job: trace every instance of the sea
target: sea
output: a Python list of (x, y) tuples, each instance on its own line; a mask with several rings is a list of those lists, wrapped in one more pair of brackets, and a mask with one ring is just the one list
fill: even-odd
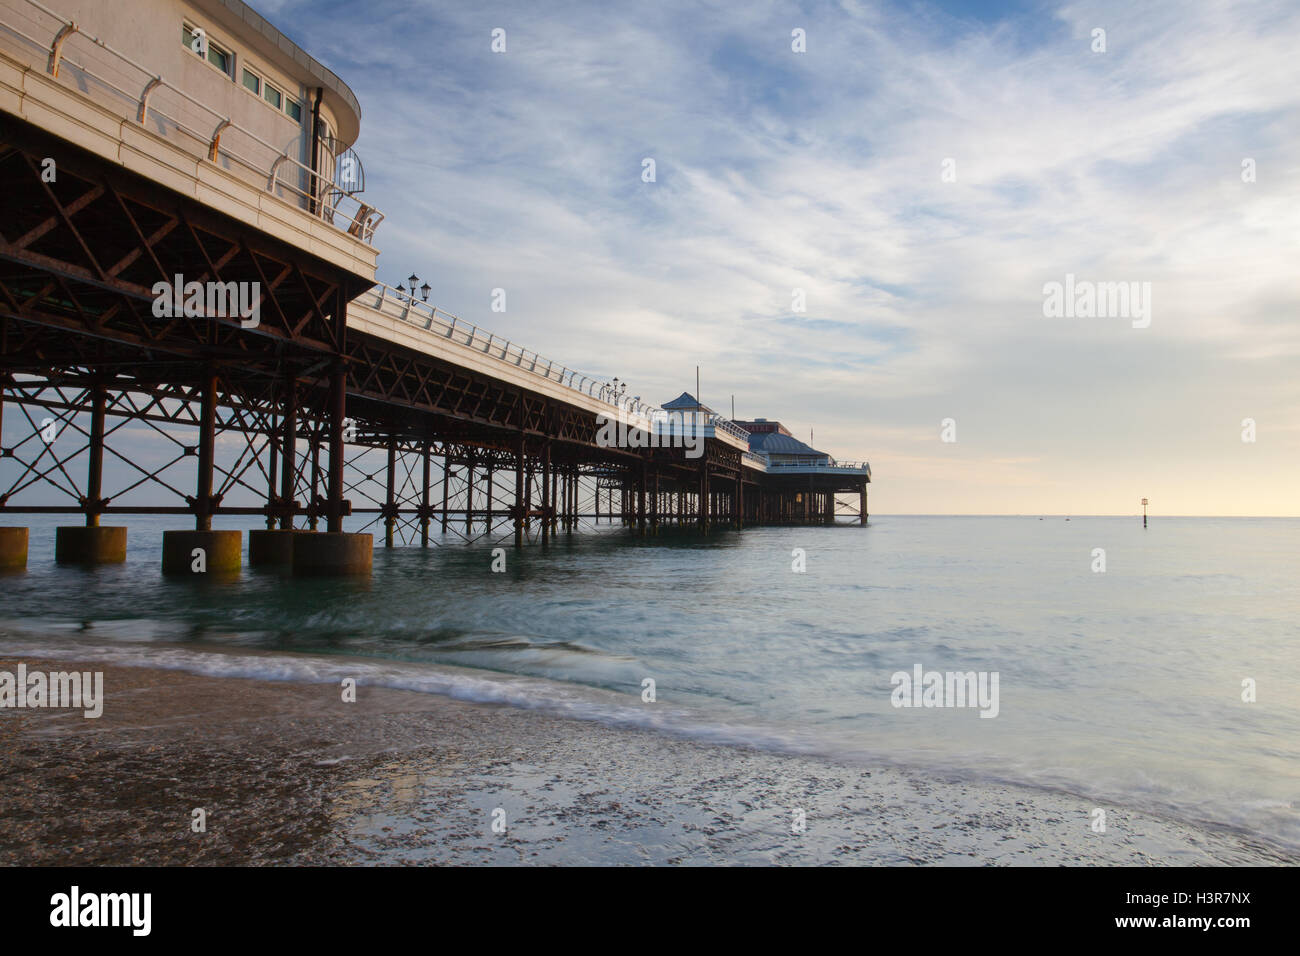
[[(28, 570), (0, 576), (0, 660), (47, 655), (269, 680), (359, 682), (541, 711), (599, 725), (637, 727), (716, 743), (908, 769), (944, 779), (1010, 783), (1076, 794), (1105, 807), (1124, 807), (1236, 831), (1285, 851), (1300, 850), (1300, 518), (1157, 518), (1035, 516), (978, 517), (878, 515), (867, 526), (728, 529), (705, 536), (673, 530), (642, 539), (607, 523), (516, 550), (506, 532), (471, 543), (435, 533), (430, 547), (377, 548), (369, 580), (292, 578), (282, 571), (246, 568), (235, 577), (174, 580), (160, 573), (162, 530), (185, 525), (176, 518), (131, 516), (127, 562), (91, 570), (54, 564), (54, 516), (6, 517), (32, 528)], [(948, 674), (976, 676), (985, 704), (948, 692)], [(937, 673), (929, 701), (905, 681)], [(216, 527), (249, 528), (248, 519), (223, 518)]]

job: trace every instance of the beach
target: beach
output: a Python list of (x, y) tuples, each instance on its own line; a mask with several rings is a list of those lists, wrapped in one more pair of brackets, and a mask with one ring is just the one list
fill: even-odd
[[(503, 705), (460, 701), (432, 694), (361, 685), (355, 703), (344, 703), (338, 684), (214, 677), (173, 670), (25, 658), (29, 670), (100, 670), (109, 702), (96, 720), (69, 709), (0, 710), (0, 865), (511, 865), (764, 864), (809, 865), (1295, 865), (1295, 856), (1237, 833), (1109, 806), (1104, 834), (1091, 828), (1093, 804), (1078, 796), (1043, 789), (943, 779), (894, 767), (855, 765), (694, 741), (651, 730), (611, 727)], [(196, 808), (206, 815), (206, 833), (192, 831)], [(797, 810), (803, 810), (804, 830), (792, 833)]]

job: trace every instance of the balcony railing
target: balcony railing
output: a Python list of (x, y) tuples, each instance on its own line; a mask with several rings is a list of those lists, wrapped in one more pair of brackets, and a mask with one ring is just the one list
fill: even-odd
[[(220, 166), (279, 199), (369, 244), (384, 215), (289, 154), (168, 81), (37, 0), (20, 0), (32, 13), (22, 24), (6, 16), (5, 31), (33, 46), (46, 59), (45, 72), (56, 78), (71, 74), (73, 80), (64, 84), (143, 129), (175, 144), (192, 157)], [(4, 12), (16, 18), (18, 12), (7, 7)]]
[(832, 460), (825, 462), (767, 461), (767, 467), (768, 471), (799, 471), (805, 473), (818, 473), (861, 472), (870, 476), (870, 468), (869, 463), (862, 461), (838, 461)]

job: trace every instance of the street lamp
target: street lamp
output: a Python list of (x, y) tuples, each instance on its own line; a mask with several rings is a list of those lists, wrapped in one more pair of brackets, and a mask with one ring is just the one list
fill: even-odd
[[(419, 277), (413, 273), (408, 279), (409, 286), (409, 290), (399, 284), (395, 289), (400, 295), (406, 295), (409, 302), (413, 303), (419, 281)], [(417, 290), (421, 293), (423, 302), (427, 302), (431, 287), (426, 283)]]
[(1148, 499), (1144, 497), (1140, 500), (1143, 507), (1143, 524), (1144, 530), (1147, 526), (1147, 511)]

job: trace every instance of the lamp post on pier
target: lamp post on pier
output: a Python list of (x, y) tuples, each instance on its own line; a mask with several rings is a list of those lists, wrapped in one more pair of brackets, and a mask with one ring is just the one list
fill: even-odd
[(415, 300), (415, 293), (419, 290), (423, 301), (427, 303), (431, 288), (427, 282), (417, 289), (417, 285), (420, 281), (418, 276), (413, 273), (408, 279), (409, 285), (409, 290), (400, 285), (396, 287), (396, 291), (401, 295), (406, 295), (409, 302), (413, 304)]
[(1144, 529), (1147, 528), (1147, 511), (1148, 499), (1144, 497), (1140, 500), (1143, 507), (1143, 525)]

